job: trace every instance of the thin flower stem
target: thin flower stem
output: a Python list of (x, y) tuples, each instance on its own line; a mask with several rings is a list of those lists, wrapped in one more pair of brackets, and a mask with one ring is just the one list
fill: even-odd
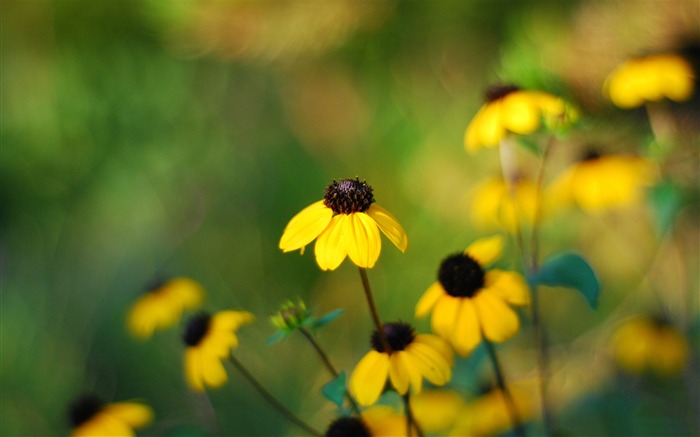
[[(319, 355), (324, 363), (324, 364), (327, 369), (332, 375), (336, 379), (339, 375), (339, 373), (333, 365), (330, 360), (328, 356), (318, 343), (310, 332), (304, 327), (300, 327), (299, 330), (304, 336), (311, 344)], [(360, 414), (360, 409), (353, 397), (352, 397), (348, 391), (345, 391), (345, 396), (351, 406), (353, 410), (356, 414)]]
[(413, 430), (415, 430), (418, 437), (424, 437), (424, 433), (416, 421), (413, 415), (410, 405), (410, 392), (408, 392), (402, 396), (404, 403), (405, 412), (406, 420), (407, 433), (407, 437), (413, 437)]
[(256, 379), (231, 352), (229, 355), (229, 360), (244, 377), (249, 381), (265, 400), (290, 421), (311, 435), (318, 437), (322, 437), (324, 435), (310, 426), (294, 414), (282, 404), (259, 383)]
[(482, 333), (483, 342), (485, 346), (492, 363), (498, 386), (501, 390), (504, 396), (505, 402), (512, 420), (515, 434), (520, 437), (525, 437), (526, 433), (515, 404), (511, 394), (506, 385), (502, 370), (493, 345), (490, 341), (485, 338)]
[(383, 324), (380, 318), (373, 296), (366, 269), (358, 266), (366, 299), (370, 310), (371, 315), (385, 351), (390, 352), (391, 348), (385, 332), (384, 333)]

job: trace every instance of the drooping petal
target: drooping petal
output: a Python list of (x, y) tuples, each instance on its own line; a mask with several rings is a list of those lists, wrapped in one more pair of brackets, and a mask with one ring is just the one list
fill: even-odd
[(478, 262), (482, 267), (490, 264), (497, 260), (501, 256), (503, 248), (503, 239), (499, 234), (494, 236), (480, 239), (472, 243), (464, 252)]
[(506, 132), (502, 122), (502, 106), (500, 101), (495, 101), (486, 105), (480, 115), (476, 128), (479, 142), (484, 146), (489, 147), (497, 146), (506, 133)]
[(432, 383), (438, 385), (442, 385), (449, 381), (451, 374), (450, 366), (440, 353), (426, 344), (414, 342), (407, 349), (411, 356), (413, 364), (417, 367), (421, 374)]
[(517, 333), (519, 326), (519, 320), (517, 314), (499, 297), (489, 291), (489, 289), (484, 289), (472, 299), (477, 310), (482, 329), (486, 338), (493, 342), (501, 342), (507, 340)]
[(202, 354), (201, 356), (203, 381), (208, 386), (216, 388), (222, 386), (228, 379), (225, 369), (219, 357)]
[(360, 405), (367, 406), (374, 404), (377, 400), (382, 392), (387, 379), (390, 365), (388, 355), (372, 350), (362, 358), (355, 368), (348, 382), (350, 391)]
[(527, 285), (523, 277), (519, 274), (515, 272), (505, 271), (497, 269), (493, 269), (486, 272), (485, 277), (485, 287), (491, 292), (503, 299), (510, 304), (520, 306), (528, 305), (530, 301), (530, 296)]
[(201, 358), (201, 350), (196, 347), (189, 347), (185, 353), (185, 373), (186, 379), (190, 386), (196, 390), (201, 391), (204, 389), (203, 380), (203, 370)]
[(405, 252), (407, 248), (408, 242), (407, 234), (395, 217), (392, 215), (385, 209), (373, 203), (366, 212), (376, 223), (382, 232), (397, 248), (403, 252)]
[(480, 148), (481, 142), (479, 136), (479, 124), (486, 105), (482, 106), (469, 124), (465, 132), (464, 139), (465, 148), (469, 152), (474, 152)]
[(300, 249), (307, 245), (322, 233), (329, 224), (333, 215), (333, 211), (324, 204), (323, 199), (310, 205), (294, 216), (287, 225), (279, 242), (279, 248), (286, 252)]
[(357, 266), (365, 268), (372, 268), (375, 264), (379, 256), (381, 249), (381, 240), (379, 230), (375, 221), (369, 215), (362, 213), (354, 213), (349, 215), (344, 224), (343, 233), (345, 242), (345, 246), (349, 257)]
[(399, 394), (405, 394), (407, 391), (411, 380), (411, 376), (409, 367), (410, 363), (407, 363), (405, 359), (405, 351), (400, 351), (390, 354), (389, 359), (390, 364), (389, 371), (389, 377), (392, 385)]
[(473, 299), (462, 299), (453, 333), (451, 338), (451, 342), (457, 353), (461, 356), (467, 356), (481, 341), (481, 334), (480, 321), (476, 311)]
[(325, 230), (319, 235), (315, 245), (315, 255), (317, 263), (322, 270), (334, 270), (340, 265), (347, 255), (347, 251), (345, 245), (345, 239), (343, 235), (344, 229), (349, 216), (344, 214), (340, 214), (333, 217)]
[(529, 134), (539, 129), (541, 122), (541, 113), (539, 109), (536, 105), (536, 100), (527, 92), (517, 91), (509, 94), (503, 98), (502, 105), (502, 122), (504, 127), (512, 132), (520, 134)]
[(151, 422), (153, 418), (153, 410), (148, 406), (144, 404), (132, 402), (120, 402), (118, 403), (109, 404), (105, 407), (104, 412), (122, 421), (132, 427), (141, 427)]
[(255, 318), (253, 314), (247, 311), (225, 310), (227, 311), (221, 311), (212, 316), (210, 328), (214, 330), (236, 331), (241, 326), (252, 322)]
[(444, 294), (437, 301), (433, 310), (431, 321), (431, 328), (434, 333), (446, 339), (450, 339), (454, 332), (455, 326), (457, 322), (457, 316), (462, 298), (457, 298)]
[(424, 344), (428, 346), (438, 352), (448, 365), (451, 368), (454, 364), (454, 353), (452, 348), (446, 340), (436, 335), (426, 334), (418, 334), (413, 342)]
[(416, 306), (415, 313), (415, 317), (423, 317), (427, 315), (434, 306), (439, 298), (445, 294), (446, 294), (443, 287), (438, 280), (432, 284), (419, 300)]

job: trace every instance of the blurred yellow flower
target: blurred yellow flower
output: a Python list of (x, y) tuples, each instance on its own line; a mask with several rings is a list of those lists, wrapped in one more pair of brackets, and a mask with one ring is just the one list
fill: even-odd
[(228, 379), (225, 369), (221, 360), (227, 357), (231, 349), (238, 347), (238, 339), (235, 333), (239, 327), (254, 320), (254, 316), (250, 312), (229, 310), (219, 312), (212, 315), (205, 313), (200, 314), (191, 318), (187, 325), (183, 336), (183, 340), (187, 347), (185, 354), (185, 372), (186, 380), (192, 388), (200, 391), (204, 390), (205, 385), (216, 388), (222, 386)]
[(335, 270), (347, 256), (358, 266), (364, 268), (373, 268), (380, 254), (381, 248), (380, 229), (401, 252), (405, 252), (408, 242), (406, 233), (400, 224), (389, 212), (375, 204), (372, 187), (356, 178), (334, 181), (326, 187), (324, 199), (305, 208), (289, 221), (278, 244), (283, 253), (300, 249), (303, 254), (305, 246), (316, 238), (315, 257), (320, 268), (324, 270)]
[(519, 273), (495, 269), (485, 270), (484, 267), (496, 261), (502, 253), (503, 239), (499, 236), (476, 240), (465, 251), (448, 257), (441, 263), (438, 273), (438, 281), (431, 285), (416, 304), (416, 317), (423, 317), (432, 312), (431, 325), (433, 332), (449, 341), (459, 355), (466, 356), (481, 342), (482, 336), (493, 342), (503, 342), (516, 334), (520, 326), (518, 316), (510, 305), (523, 306), (529, 304), (529, 295), (527, 285)]
[[(359, 417), (341, 417), (333, 421), (323, 436), (330, 437), (404, 437), (408, 435), (406, 425), (406, 418), (404, 414), (398, 413), (390, 406), (382, 405), (371, 407), (363, 411)], [(412, 435), (417, 435), (415, 429)]]
[(421, 430), (425, 433), (443, 433), (452, 427), (460, 414), (464, 406), (464, 399), (457, 392), (450, 390), (442, 390), (435, 389), (423, 391), (412, 397), (410, 403), (413, 415)]
[(72, 427), (71, 436), (75, 437), (114, 436), (135, 436), (134, 430), (148, 425), (153, 419), (153, 412), (151, 408), (143, 403), (133, 402), (106, 403), (92, 395), (79, 397), (70, 407), (69, 414)]
[(374, 404), (382, 393), (388, 378), (396, 391), (403, 396), (411, 386), (413, 394), (421, 391), (423, 377), (437, 385), (442, 385), (450, 380), (453, 361), (452, 351), (447, 344), (437, 336), (426, 334), (417, 335), (409, 324), (399, 322), (385, 324), (383, 328), (390, 350), (386, 350), (378, 331), (373, 332), (371, 341), (373, 349), (362, 358), (355, 368), (348, 382), (349, 390), (360, 405), (367, 406)]
[(502, 229), (512, 233), (516, 231), (518, 224), (524, 224), (531, 225), (534, 221), (537, 203), (537, 188), (535, 183), (526, 177), (520, 177), (511, 182), (510, 186), (501, 178), (488, 179), (476, 188), (470, 206), (471, 219), (477, 227), (490, 230)]
[(464, 140), (467, 151), (472, 152), (482, 147), (495, 147), (509, 133), (524, 135), (531, 134), (540, 129), (543, 123), (549, 127), (566, 123), (575, 117), (573, 110), (561, 99), (545, 92), (524, 90), (512, 85), (494, 86), (486, 91), (486, 102), (479, 110), (466, 129)]
[(639, 374), (649, 371), (661, 376), (674, 376), (680, 374), (685, 367), (689, 359), (689, 346), (686, 337), (672, 325), (664, 321), (647, 317), (636, 317), (623, 324), (616, 332), (612, 340), (612, 345), (614, 356), (620, 367), (629, 372)]
[(665, 98), (679, 102), (689, 100), (693, 94), (695, 75), (691, 66), (683, 57), (675, 54), (658, 54), (630, 59), (619, 66), (608, 76), (604, 86), (604, 91), (615, 105), (624, 109), (638, 107), (647, 102), (659, 101)]
[(135, 336), (142, 339), (150, 338), (156, 329), (164, 329), (173, 326), (179, 321), (184, 310), (198, 307), (201, 303), (203, 296), (202, 287), (196, 282), (187, 278), (175, 278), (149, 287), (146, 293), (139, 297), (132, 306), (127, 316), (127, 325), (130, 332)]
[[(460, 412), (454, 427), (450, 431), (449, 436), (495, 436), (503, 434), (513, 428), (513, 419), (509, 410), (505, 396), (500, 389), (494, 389), (478, 397), (466, 405)], [(526, 422), (532, 419), (536, 413), (536, 407), (534, 393), (518, 388), (511, 387), (509, 391), (521, 422)]]
[(571, 166), (555, 179), (548, 190), (550, 200), (555, 207), (561, 207), (574, 203), (588, 213), (596, 213), (611, 209), (630, 205), (643, 199), (645, 188), (653, 184), (657, 176), (657, 170), (651, 162), (641, 157), (620, 155), (603, 155), (591, 154), (583, 160)]

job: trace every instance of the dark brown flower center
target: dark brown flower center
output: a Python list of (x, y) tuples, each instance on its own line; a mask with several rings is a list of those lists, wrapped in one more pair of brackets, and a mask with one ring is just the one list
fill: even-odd
[(349, 214), (366, 211), (374, 202), (373, 189), (364, 181), (360, 181), (358, 177), (354, 180), (350, 179), (343, 179), (337, 182), (335, 180), (325, 188), (324, 204), (336, 214)]
[(493, 85), (487, 88), (485, 95), (485, 99), (488, 104), (495, 101), (501, 99), (512, 92), (520, 90), (520, 88), (511, 84), (506, 85)]
[[(392, 352), (404, 350), (407, 346), (411, 344), (415, 338), (415, 334), (411, 325), (401, 322), (396, 322), (392, 323), (387, 323), (383, 325), (383, 330)], [(375, 330), (371, 337), (371, 345), (373, 349), (379, 352), (386, 352), (382, 339), (378, 331)]]
[(473, 297), (484, 285), (485, 272), (478, 262), (469, 256), (463, 253), (459, 253), (447, 257), (441, 264), (438, 273), (438, 280), (448, 294), (454, 297)]
[(208, 313), (201, 313), (192, 317), (191, 317), (187, 324), (182, 339), (187, 346), (197, 346), (206, 335), (209, 329), (211, 317)]
[(362, 420), (355, 417), (341, 417), (333, 421), (324, 435), (326, 437), (371, 437), (371, 434)]
[(104, 401), (93, 395), (83, 395), (71, 404), (69, 408), (68, 414), (71, 425), (75, 428), (90, 420), (92, 418), (104, 407)]

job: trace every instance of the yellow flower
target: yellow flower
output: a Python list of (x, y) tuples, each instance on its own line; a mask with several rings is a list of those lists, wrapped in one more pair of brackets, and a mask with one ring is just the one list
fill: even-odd
[(343, 179), (338, 182), (334, 181), (326, 187), (324, 199), (305, 208), (290, 220), (283, 233), (279, 245), (283, 252), (293, 251), (299, 249), (303, 252), (306, 245), (317, 239), (315, 246), (315, 257), (320, 268), (324, 270), (335, 270), (347, 256), (358, 266), (364, 268), (372, 268), (378, 259), (381, 248), (380, 229), (400, 251), (405, 252), (408, 242), (405, 231), (394, 217), (389, 212), (375, 204), (372, 189), (365, 181)]
[(444, 385), (451, 378), (452, 353), (448, 345), (437, 336), (425, 334), (417, 335), (409, 324), (399, 322), (385, 324), (383, 329), (387, 339), (389, 350), (384, 345), (378, 331), (373, 332), (371, 344), (373, 349), (360, 360), (349, 379), (349, 389), (359, 404), (365, 406), (374, 404), (381, 395), (388, 377), (396, 392), (403, 395), (411, 388), (415, 394), (421, 391), (423, 377), (437, 385)]
[(148, 425), (153, 419), (153, 411), (149, 406), (136, 402), (123, 402), (107, 404), (94, 396), (88, 395), (79, 398), (72, 404), (69, 410), (69, 415), (72, 427), (71, 436), (75, 437), (102, 436), (135, 436), (134, 430)]
[(156, 329), (164, 329), (175, 325), (179, 320), (184, 310), (198, 307), (202, 301), (203, 291), (199, 284), (189, 278), (175, 278), (149, 287), (148, 291), (136, 300), (129, 312), (127, 318), (127, 325), (130, 331), (134, 336), (144, 339), (149, 338)]
[[(370, 407), (362, 412), (360, 417), (341, 417), (333, 421), (323, 436), (330, 437), (403, 437), (408, 435), (406, 425), (406, 418), (404, 414), (397, 413), (392, 407), (384, 405)], [(411, 435), (417, 435), (415, 429)]]
[(436, 389), (424, 391), (412, 397), (410, 401), (413, 416), (424, 433), (444, 433), (445, 430), (450, 429), (460, 415), (464, 405), (464, 399), (457, 392), (450, 390), (439, 390)]
[(645, 188), (653, 183), (656, 178), (656, 170), (650, 161), (637, 156), (614, 155), (600, 156), (596, 154), (591, 154), (583, 160), (573, 165), (563, 173), (554, 181), (549, 189), (551, 202), (558, 207), (574, 203), (588, 213), (597, 213), (613, 208), (627, 206), (639, 201), (643, 198)]
[(681, 56), (674, 54), (658, 54), (630, 59), (619, 66), (610, 74), (605, 83), (604, 90), (614, 104), (623, 109), (638, 107), (647, 102), (659, 101), (665, 98), (680, 102), (690, 99), (694, 91), (694, 73), (690, 64)]
[(502, 253), (503, 239), (499, 236), (476, 240), (465, 251), (448, 257), (442, 262), (438, 272), (438, 280), (428, 288), (416, 305), (416, 317), (423, 317), (432, 311), (431, 326), (434, 333), (449, 341), (459, 355), (466, 356), (481, 342), (482, 335), (492, 342), (502, 342), (516, 334), (519, 329), (519, 320), (517, 314), (509, 305), (523, 306), (529, 304), (529, 293), (524, 279), (517, 273), (495, 269), (487, 270), (483, 268), (498, 259)]
[(543, 123), (548, 126), (566, 123), (575, 116), (572, 109), (560, 98), (544, 92), (522, 90), (515, 86), (493, 86), (486, 91), (486, 102), (479, 110), (466, 129), (464, 140), (467, 151), (472, 152), (477, 150), (481, 147), (494, 147), (509, 133), (524, 135), (531, 134), (540, 129)]
[(646, 317), (636, 317), (623, 324), (617, 331), (612, 340), (612, 345), (614, 356), (618, 364), (625, 370), (632, 373), (641, 374), (647, 371), (651, 371), (660, 376), (674, 376), (680, 374), (687, 364), (689, 357), (689, 347), (687, 339), (677, 329), (667, 322)]
[(537, 188), (534, 182), (527, 178), (521, 177), (511, 182), (513, 192), (502, 178), (489, 179), (476, 188), (471, 204), (470, 210), (473, 222), (479, 227), (485, 229), (504, 229), (511, 233), (515, 232), (518, 224), (533, 224), (535, 215), (537, 202)]
[(239, 327), (254, 320), (254, 316), (250, 312), (229, 310), (219, 312), (213, 315), (205, 313), (192, 317), (188, 323), (182, 339), (187, 346), (185, 357), (185, 374), (187, 382), (196, 390), (203, 391), (205, 386), (216, 387), (222, 386), (228, 379), (225, 369), (221, 360), (227, 357), (231, 349), (238, 347), (238, 339), (235, 333)]

